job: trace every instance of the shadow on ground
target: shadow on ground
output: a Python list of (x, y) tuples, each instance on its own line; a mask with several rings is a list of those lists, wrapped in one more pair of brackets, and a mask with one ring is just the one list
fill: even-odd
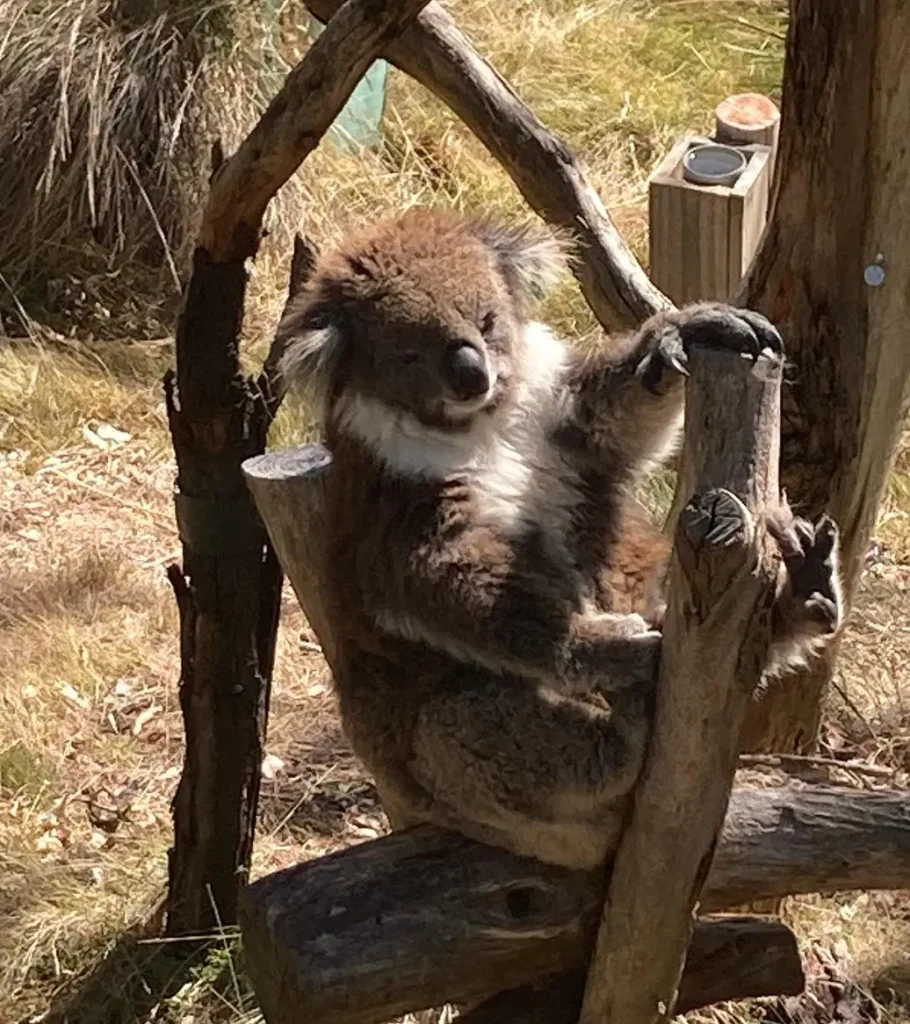
[[(118, 938), (92, 970), (76, 978), (55, 996), (40, 1024), (143, 1024), (147, 1021), (170, 1022), (184, 1020), (203, 1001), (207, 1006), (206, 1020), (230, 1019), (255, 1007), (255, 999), (237, 964), (238, 950), (235, 941), (224, 939), (181, 942), (147, 941), (134, 934)], [(28, 1024), (27, 1018), (18, 1024)]]
[(907, 958), (888, 966), (877, 974), (871, 982), (870, 987), (872, 993), (878, 1002), (892, 1010), (900, 1010), (905, 1011), (906, 1018), (910, 1020), (910, 950), (907, 950)]

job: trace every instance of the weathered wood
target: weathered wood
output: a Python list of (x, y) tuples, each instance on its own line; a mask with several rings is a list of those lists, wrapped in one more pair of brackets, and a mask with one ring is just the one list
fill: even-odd
[[(832, 4), (814, 0), (792, 0), (785, 66), (777, 175), (777, 199), (763, 243), (737, 301), (765, 312), (783, 331), (794, 366), (782, 399), (782, 486), (808, 519), (828, 510), (840, 527), (847, 602), (854, 594), (910, 395), (910, 352), (906, 326), (910, 319), (910, 151), (905, 141), (910, 135), (910, 6), (903, 0), (847, 0)], [(810, 751), (814, 744), (835, 651), (829, 657), (806, 673), (795, 674), (762, 694), (747, 722), (743, 744), (749, 751)]]
[(750, 144), (760, 144), (773, 149), (777, 144), (780, 121), (780, 112), (775, 104), (769, 97), (755, 93), (743, 93), (727, 97), (715, 108), (715, 138), (720, 142), (737, 145)]
[(176, 506), (184, 563), (167, 570), (179, 604), (181, 645), (180, 703), (187, 737), (184, 766), (173, 804), (175, 840), (169, 856), (167, 931), (172, 935), (203, 932), (236, 921), (237, 890), (245, 883), (251, 857), (282, 580), (280, 567), (255, 512), (240, 467), (243, 460), (264, 450), (267, 430), (277, 406), (264, 383), (244, 377), (238, 352), (247, 278), (246, 261), (255, 255), (260, 241), (262, 215), (269, 200), (316, 144), (342, 107), (361, 74), (385, 43), (423, 6), (421, 0), (348, 0), (319, 41), (314, 44), (237, 153), (225, 161), (219, 145), (213, 148), (213, 176), (176, 338), (176, 372), (166, 377), (165, 394), (178, 471)]
[(779, 407), (782, 361), (777, 353), (762, 353), (754, 364), (736, 353), (698, 346), (689, 356), (685, 433), (679, 487), (693, 496), (683, 510), (675, 534), (654, 726), (642, 774), (636, 787), (630, 819), (617, 851), (580, 1019), (583, 1024), (649, 1024), (672, 1015), (700, 889), (708, 871), (736, 772), (740, 732), (752, 694), (760, 681), (770, 642), (770, 620), (781, 556), (763, 526), (763, 512), (778, 503)]
[(704, 186), (687, 182), (683, 176), (683, 159), (691, 147), (711, 141), (697, 136), (681, 139), (669, 152), (649, 179), (649, 232), (651, 280), (678, 305), (701, 300), (725, 301), (740, 282), (756, 251), (766, 219), (770, 194), (770, 148), (760, 145), (740, 147), (748, 159), (747, 167), (732, 186)]
[(331, 460), (329, 450), (319, 443), (299, 448), (264, 454), (245, 462), (243, 468), (249, 488), (275, 549), (310, 625), (316, 634), (331, 668), (334, 658), (334, 644), (323, 598), (325, 575), (330, 569), (324, 559), (329, 528), (325, 503), (325, 483)]
[[(577, 239), (581, 258), (572, 268), (595, 315), (608, 331), (635, 326), (654, 312), (671, 305), (649, 279), (621, 237), (579, 160), (565, 143), (546, 128), (501, 75), (484, 60), (438, 3), (431, 2), (402, 34), (384, 49), (384, 56), (439, 97), (471, 129), (506, 170), (530, 207), (549, 223), (567, 228)], [(338, 8), (338, 0), (306, 0), (306, 7), (322, 21)]]
[[(565, 971), (585, 968), (603, 902), (605, 880), (601, 872), (575, 874), (428, 827), (394, 834), (259, 879), (242, 893), (240, 918), (247, 967), (270, 1024), (307, 1020), (321, 1024), (387, 1021), (396, 1014), (466, 996), (479, 999)], [(753, 898), (841, 890), (910, 887), (910, 800), (905, 794), (814, 788), (804, 791), (785, 789), (735, 790), (701, 900), (702, 912), (715, 912)], [(293, 1018), (269, 1011), (278, 1003), (298, 1013)]]
[[(705, 919), (696, 924), (681, 988), (681, 1013), (721, 1001), (773, 995), (795, 995), (803, 991), (805, 981), (795, 934), (785, 925), (753, 917)], [(431, 1008), (422, 1004), (431, 991), (422, 983), (417, 991), (408, 986), (413, 977), (407, 972), (389, 980), (392, 987), (370, 996), (381, 1001), (382, 1010), (364, 1000), (364, 990), (350, 977), (344, 1005), (300, 1005), (296, 991), (282, 988), (282, 966), (272, 961), (273, 979), (262, 987), (266, 995), (260, 1001), (267, 1024), (373, 1024), (410, 1010)], [(541, 980), (541, 984), (504, 992), (458, 1017), (467, 1024), (502, 1024), (503, 1020), (520, 1020), (529, 1024), (575, 1024), (583, 996), (585, 973), (581, 969)], [(475, 992), (484, 992), (487, 988), (481, 975), (468, 979), (470, 987), (456, 996), (457, 1003), (470, 1003)]]
[[(683, 1013), (711, 1004), (730, 1000), (799, 993), (803, 991), (805, 981), (795, 937), (790, 929), (778, 922), (752, 917), (730, 917), (696, 923), (680, 987), (677, 1010)], [(526, 1024), (575, 1024), (580, 1013), (586, 977), (584, 969), (545, 978), (540, 983), (505, 992), (486, 1001), (482, 1005), (459, 1017), (462, 1024), (501, 1024), (512, 1019)]]
[(214, 175), (200, 230), (199, 243), (217, 262), (255, 255), (258, 249), (263, 214), (269, 201), (319, 143), (343, 107), (357, 83), (383, 49), (389, 44), (426, 4), (427, 0), (350, 0), (335, 7), (325, 31), (316, 38), (303, 59), (291, 71), (284, 84), (244, 142)]

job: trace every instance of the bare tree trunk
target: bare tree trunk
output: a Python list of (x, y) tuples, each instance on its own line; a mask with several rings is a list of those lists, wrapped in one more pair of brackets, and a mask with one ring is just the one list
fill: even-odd
[(692, 495), (683, 509), (675, 532), (654, 724), (645, 761), (611, 871), (608, 894), (588, 975), (580, 1021), (585, 1024), (652, 1024), (672, 1017), (701, 890), (710, 868), (736, 772), (740, 732), (768, 655), (771, 617), (780, 557), (763, 526), (764, 513), (779, 502), (778, 484), (781, 358), (769, 352), (752, 363), (734, 352), (698, 347), (689, 353), (684, 447), (678, 485)]
[(282, 577), (240, 472), (244, 460), (263, 451), (268, 427), (277, 405), (266, 374), (256, 380), (240, 373), (239, 342), (247, 278), (246, 263), (259, 249), (262, 216), (271, 198), (316, 146), (379, 51), (418, 12), (427, 0), (347, 0), (286, 82), (236, 154), (224, 162), (216, 146), (215, 166), (176, 340), (177, 372), (166, 379), (166, 396), (178, 470), (177, 516), (183, 548), (183, 565), (168, 568), (182, 620), (180, 701), (187, 735), (184, 768), (173, 805), (175, 836), (169, 859), (168, 934), (200, 933), (236, 921), (238, 894), (250, 866)]
[[(793, 367), (782, 395), (782, 485), (801, 513), (812, 519), (827, 509), (841, 527), (846, 598), (852, 600), (910, 394), (910, 188), (910, 74), (910, 7), (905, 0), (792, 0), (785, 69), (780, 146), (776, 169), (777, 199), (763, 243), (743, 288), (740, 301), (765, 313), (784, 333)], [(807, 752), (814, 745), (835, 651), (820, 665), (769, 690), (753, 709), (744, 732), (744, 750)]]

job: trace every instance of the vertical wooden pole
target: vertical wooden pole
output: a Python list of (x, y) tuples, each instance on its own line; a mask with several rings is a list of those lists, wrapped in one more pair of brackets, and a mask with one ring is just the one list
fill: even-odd
[(223, 163), (218, 153), (176, 339), (177, 370), (166, 378), (166, 398), (178, 469), (176, 511), (183, 548), (183, 565), (169, 568), (181, 616), (181, 702), (187, 738), (184, 767), (173, 805), (175, 835), (169, 861), (168, 934), (202, 933), (236, 921), (238, 893), (250, 865), (282, 577), (247, 490), (240, 465), (248, 458), (263, 452), (269, 423), (277, 405), (265, 376), (256, 381), (241, 375), (239, 345), (249, 261), (258, 253), (263, 213), (272, 197), (315, 147), (382, 46), (416, 15), (427, 0), (347, 0), (296, 68), (236, 154)]
[(753, 365), (735, 353), (698, 347), (690, 354), (685, 436), (680, 485), (689, 496), (676, 528), (654, 728), (642, 774), (634, 793), (632, 814), (615, 858), (595, 951), (589, 970), (580, 1024), (646, 1024), (669, 1019), (673, 1012), (700, 891), (709, 869), (736, 771), (740, 729), (766, 661), (780, 554), (763, 528), (763, 512), (778, 503), (779, 413), (781, 358), (762, 354)]

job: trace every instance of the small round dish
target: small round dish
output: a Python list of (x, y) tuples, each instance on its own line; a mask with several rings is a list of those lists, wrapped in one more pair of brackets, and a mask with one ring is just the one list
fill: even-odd
[(694, 147), (685, 155), (683, 163), (683, 174), (685, 179), (691, 183), (712, 186), (728, 186), (733, 185), (746, 168), (746, 159), (743, 153), (734, 147), (718, 144), (705, 144)]

